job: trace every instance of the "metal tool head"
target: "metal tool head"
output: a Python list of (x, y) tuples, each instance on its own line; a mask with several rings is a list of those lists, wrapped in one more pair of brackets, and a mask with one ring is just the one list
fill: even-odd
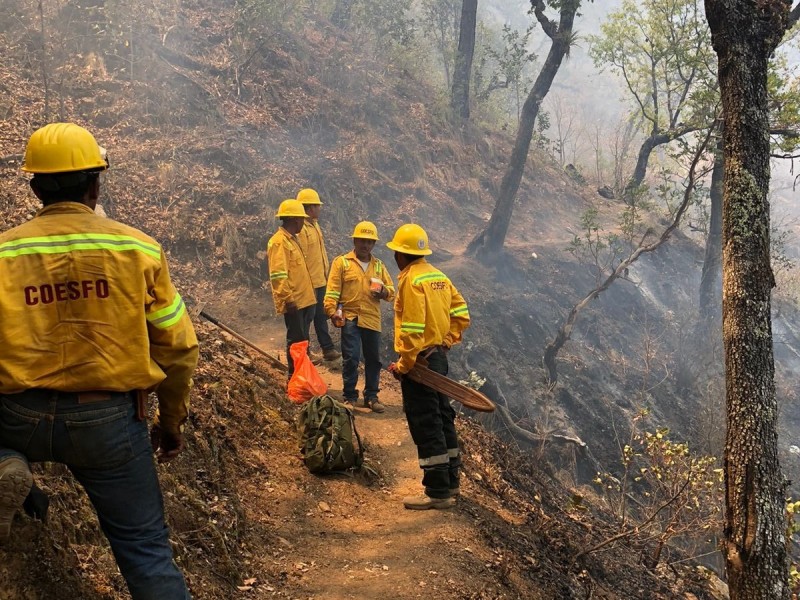
[(192, 318), (196, 318), (200, 316), (206, 304), (205, 302), (199, 302), (189, 311)]

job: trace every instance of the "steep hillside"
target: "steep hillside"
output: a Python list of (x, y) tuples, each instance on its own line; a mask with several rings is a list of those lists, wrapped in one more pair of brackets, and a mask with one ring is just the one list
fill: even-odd
[[(236, 2), (139, 3), (122, 13), (118, 2), (93, 0), (45, 6), (45, 61), (34, 2), (0, 3), (9, 10), (0, 19), (0, 165), (3, 229), (33, 216), (37, 206), (17, 168), (29, 133), (48, 119), (74, 120), (89, 127), (108, 150), (112, 167), (105, 179), (102, 203), (110, 216), (142, 228), (162, 242), (180, 291), (271, 351), (281, 352), (280, 322), (274, 317), (265, 275), (264, 246), (275, 226), (274, 207), (305, 185), (318, 189), (325, 203), (322, 216), (332, 254), (347, 250), (353, 225), (363, 219), (375, 220), (384, 241), (401, 222), (418, 221), (430, 231), (435, 263), (450, 275), (469, 301), (474, 324), (452, 360), (457, 377), (474, 370), (503, 393), (518, 424), (544, 441), (538, 445), (516, 438), (497, 420), (462, 420), (468, 482), (464, 500), (454, 513), (397, 517), (398, 499), (414, 482), (416, 467), (394, 387), (387, 385), (388, 415), (378, 420), (362, 414), (375, 477), (334, 480), (309, 477), (297, 459), (293, 428), (294, 410), (283, 398), (283, 377), (200, 321), (202, 352), (187, 454), (161, 471), (176, 549), (196, 598), (271, 597), (424, 597), (434, 591), (445, 598), (716, 598), (704, 578), (682, 562), (669, 569), (647, 570), (641, 563), (651, 541), (613, 544), (602, 552), (579, 557), (581, 551), (617, 534), (622, 527), (590, 485), (598, 468), (615, 472), (634, 417), (648, 408), (647, 429), (668, 426), (678, 439), (712, 438), (719, 431), (719, 417), (700, 389), (709, 386), (718, 361), (699, 357), (691, 332), (701, 251), (684, 233), (644, 260), (589, 308), (560, 358), (560, 385), (551, 391), (542, 383), (541, 352), (570, 306), (594, 285), (591, 271), (565, 252), (586, 207), (597, 206), (602, 224), (613, 229), (621, 209), (575, 183), (545, 157), (532, 152), (515, 211), (506, 254), (493, 264), (478, 264), (461, 253), (489, 217), (513, 140), (508, 133), (450, 125), (438, 94), (399, 60), (388, 65), (354, 36), (329, 24), (323, 8), (246, 39)], [(38, 478), (54, 499), (53, 516), (45, 528), (25, 518), (0, 567), (0, 583), (10, 597), (120, 598), (124, 587), (82, 495), (62, 468), (40, 467)], [(584, 444), (552, 445), (552, 433)], [(387, 313), (384, 343), (389, 354), (391, 324)], [(390, 265), (392, 256), (380, 245), (375, 252)], [(675, 548), (669, 560), (688, 559)]]

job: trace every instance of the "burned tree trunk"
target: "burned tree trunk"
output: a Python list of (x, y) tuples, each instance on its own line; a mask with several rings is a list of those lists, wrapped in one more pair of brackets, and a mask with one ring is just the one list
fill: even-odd
[(458, 46), (453, 77), (451, 100), (451, 108), (454, 114), (466, 121), (470, 116), (470, 83), (474, 53), (477, 18), (477, 10), (478, 0), (463, 0), (462, 4)]
[(698, 127), (682, 127), (662, 132), (657, 128), (654, 128), (649, 137), (645, 139), (641, 146), (638, 154), (637, 161), (634, 171), (625, 187), (623, 198), (627, 204), (632, 205), (635, 203), (635, 198), (637, 191), (642, 184), (645, 178), (650, 157), (655, 149), (658, 147), (679, 139), (692, 132), (698, 131)]
[(669, 143), (673, 138), (666, 134), (653, 132), (642, 144), (638, 154), (637, 161), (634, 172), (625, 187), (623, 197), (628, 204), (633, 204), (633, 198), (637, 190), (644, 180), (647, 170), (650, 155), (657, 146)]
[(790, 5), (786, 0), (704, 0), (717, 58), (724, 124), (723, 140), (725, 171), (723, 190), (723, 338), (725, 353), (727, 406), (727, 430), (724, 461), (726, 504), (723, 550), (732, 600), (789, 600), (784, 496), (785, 486), (778, 459), (777, 434), (778, 410), (775, 393), (773, 347), (771, 325), (771, 290), (775, 283), (770, 263), (769, 184), (769, 128), (767, 82), (768, 60), (787, 28)]
[(531, 0), (535, 14), (545, 32), (552, 41), (547, 58), (524, 104), (511, 158), (504, 175), (496, 204), (487, 227), (472, 240), (467, 248), (467, 252), (482, 258), (487, 258), (497, 253), (503, 248), (513, 211), (514, 204), (526, 164), (534, 129), (535, 122), (543, 100), (547, 94), (564, 57), (568, 52), (570, 46), (575, 15), (580, 5), (580, 0), (566, 0), (561, 2), (560, 19), (558, 26), (544, 15), (544, 0)]

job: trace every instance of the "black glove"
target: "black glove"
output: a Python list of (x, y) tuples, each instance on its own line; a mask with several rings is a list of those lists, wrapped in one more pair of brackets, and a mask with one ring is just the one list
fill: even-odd
[(23, 504), (23, 509), (27, 515), (46, 523), (47, 514), (49, 506), (49, 498), (45, 492), (33, 484), (31, 489)]
[(182, 433), (169, 433), (163, 430), (157, 425), (153, 425), (150, 432), (150, 436), (151, 446), (156, 456), (159, 463), (168, 462), (180, 454), (185, 447), (184, 437)]

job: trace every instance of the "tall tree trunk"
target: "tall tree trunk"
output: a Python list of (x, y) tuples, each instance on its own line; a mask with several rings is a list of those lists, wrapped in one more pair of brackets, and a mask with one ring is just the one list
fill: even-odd
[(350, 22), (352, 9), (355, 0), (336, 0), (333, 12), (331, 16), (331, 22), (339, 28), (344, 30), (348, 28)]
[(626, 185), (623, 197), (627, 204), (633, 204), (636, 191), (644, 180), (646, 173), (650, 155), (657, 146), (668, 143), (674, 139), (670, 135), (662, 133), (653, 133), (643, 142), (640, 148), (634, 172)]
[(718, 69), (724, 121), (723, 250), (723, 338), (725, 353), (727, 405), (727, 429), (724, 461), (726, 498), (724, 554), (732, 600), (789, 600), (784, 497), (785, 483), (780, 470), (777, 447), (777, 414), (771, 322), (771, 290), (775, 283), (770, 263), (768, 184), (769, 180), (769, 135), (767, 81), (768, 59), (786, 31), (790, 5), (786, 0), (705, 0), (707, 18), (711, 29), (713, 46), (718, 56)]
[(715, 151), (710, 190), (710, 221), (700, 286), (700, 316), (705, 323), (710, 326), (719, 326), (718, 320), (721, 315), (722, 277), (722, 221), (724, 158), (721, 139)]
[(465, 122), (470, 116), (470, 84), (475, 44), (478, 0), (462, 0), (458, 47), (454, 70), (451, 97), (451, 108), (454, 115), (459, 115)]
[(544, 16), (544, 0), (531, 0), (534, 11), (545, 32), (553, 40), (546, 60), (524, 104), (511, 159), (504, 175), (496, 204), (487, 227), (472, 240), (467, 248), (467, 252), (476, 254), (479, 258), (487, 258), (502, 250), (512, 215), (515, 198), (518, 191), (525, 167), (534, 129), (535, 121), (542, 103), (560, 67), (562, 61), (569, 49), (575, 15), (580, 5), (580, 0), (563, 0), (560, 12), (560, 19), (558, 27)]

